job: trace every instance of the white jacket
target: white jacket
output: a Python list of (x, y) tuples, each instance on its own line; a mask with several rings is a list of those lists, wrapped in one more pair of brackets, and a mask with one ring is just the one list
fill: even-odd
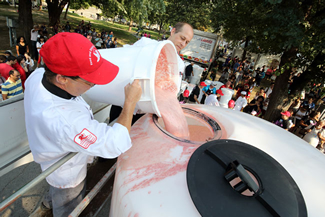
[(34, 71), (26, 81), (25, 86), (26, 86), (24, 103), (25, 111), (26, 129), (30, 147), (35, 161), (40, 164), (43, 171), (59, 160), (70, 152), (78, 152), (78, 154), (64, 164), (49, 176), (47, 178), (48, 183), (53, 186), (59, 188), (71, 188), (76, 186), (85, 179), (87, 171), (87, 164), (94, 156), (98, 156), (106, 158), (115, 158), (127, 150), (131, 147), (131, 141), (127, 128), (119, 124), (115, 124), (111, 128), (104, 123), (100, 123), (94, 120), (92, 112), (89, 106), (81, 96), (69, 99), (64, 99), (49, 92), (42, 83), (44, 69), (41, 68)]

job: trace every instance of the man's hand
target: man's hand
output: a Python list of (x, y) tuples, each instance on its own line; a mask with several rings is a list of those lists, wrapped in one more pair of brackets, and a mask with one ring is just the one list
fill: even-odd
[(126, 85), (124, 89), (125, 91), (125, 100), (123, 109), (119, 117), (118, 118), (117, 123), (118, 123), (126, 127), (128, 130), (130, 132), (132, 120), (133, 118), (133, 114), (136, 104), (139, 100), (141, 96), (142, 92), (142, 89), (139, 83), (139, 80), (133, 80), (135, 81), (131, 84)]
[(124, 104), (128, 103), (132, 104), (136, 104), (140, 99), (142, 94), (142, 89), (139, 83), (139, 80), (135, 79), (132, 84), (130, 84), (126, 85), (124, 89), (125, 91), (125, 102)]

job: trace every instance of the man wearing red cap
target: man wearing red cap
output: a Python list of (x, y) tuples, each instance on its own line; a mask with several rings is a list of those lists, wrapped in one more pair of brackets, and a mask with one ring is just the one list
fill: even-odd
[(137, 80), (125, 87), (125, 100), (124, 107), (116, 123), (111, 127), (96, 121), (89, 106), (80, 95), (95, 85), (101, 85), (106, 84), (114, 80), (118, 73), (118, 67), (102, 58), (97, 49), (82, 35), (75, 33), (59, 33), (47, 41), (43, 46), (40, 52), (45, 64), (45, 69), (41, 68), (34, 71), (26, 82), (26, 87), (24, 104), (25, 110), (26, 127), (29, 143), (35, 162), (39, 163), (44, 171), (64, 156), (71, 152), (79, 153), (46, 178), (50, 186), (49, 194), (42, 203), (42, 207), (53, 208), (53, 216), (68, 216), (82, 199), (85, 191), (85, 181), (87, 170), (87, 163), (91, 162), (94, 156), (100, 156), (106, 158), (115, 158), (130, 148), (131, 144), (129, 133), (131, 127), (132, 115), (137, 102), (141, 95), (141, 88)]
[(200, 104), (199, 97), (200, 93), (202, 89), (202, 88), (208, 86), (204, 83), (206, 82), (201, 81), (203, 82), (200, 82), (200, 84), (195, 86), (192, 91), (189, 97), (189, 103), (193, 104), (197, 103), (195, 104)]
[(224, 95), (222, 91), (222, 89), (221, 91), (220, 89), (216, 91), (216, 94), (212, 94), (207, 97), (204, 104), (206, 105), (215, 106), (220, 106), (219, 103), (218, 99), (219, 97)]

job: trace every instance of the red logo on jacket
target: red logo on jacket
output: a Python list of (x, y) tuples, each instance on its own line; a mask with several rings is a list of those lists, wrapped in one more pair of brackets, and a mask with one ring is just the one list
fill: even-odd
[(86, 149), (91, 145), (95, 143), (97, 139), (97, 137), (95, 135), (85, 128), (80, 133), (75, 136), (74, 141), (77, 144), (83, 148)]

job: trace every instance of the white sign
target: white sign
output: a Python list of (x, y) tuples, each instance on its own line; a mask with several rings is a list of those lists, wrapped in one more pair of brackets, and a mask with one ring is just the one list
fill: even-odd
[(187, 46), (180, 52), (180, 56), (186, 59), (191, 60), (198, 62), (204, 63), (205, 64), (209, 64), (211, 57), (216, 41), (217, 40), (213, 39), (197, 35), (194, 35), (193, 38)]

